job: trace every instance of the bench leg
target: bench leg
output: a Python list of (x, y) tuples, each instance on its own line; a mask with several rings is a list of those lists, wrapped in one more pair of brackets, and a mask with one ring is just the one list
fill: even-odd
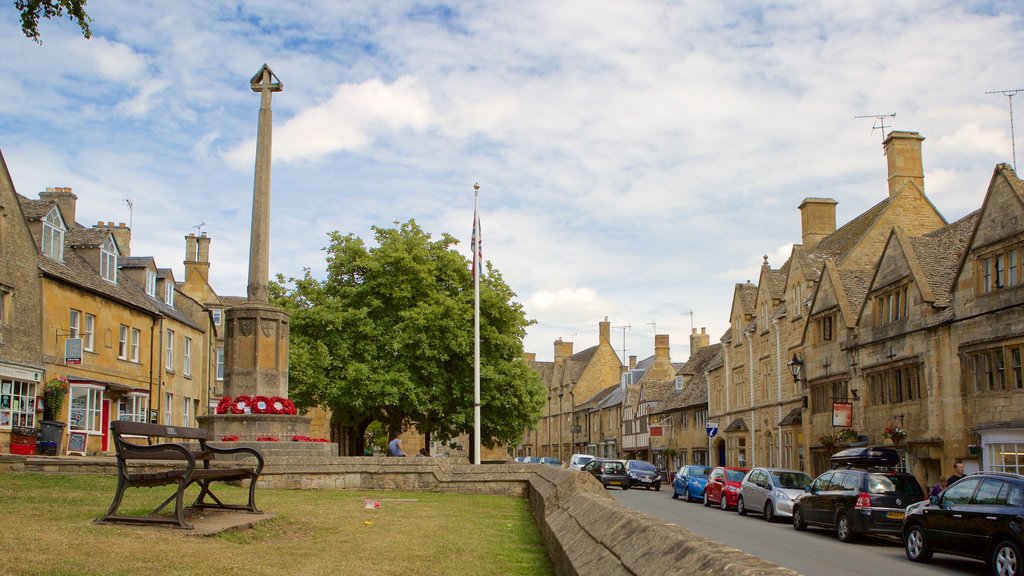
[(119, 476), (118, 483), (113, 501), (106, 514), (102, 517), (100, 521), (106, 521), (115, 515), (119, 507), (127, 487), (127, 481), (123, 476)]
[[(216, 479), (198, 480), (194, 482), (200, 486), (200, 493), (192, 505), (193, 508), (218, 508), (225, 509), (246, 510), (252, 513), (262, 513), (255, 505), (255, 496), (256, 478), (252, 476), (249, 480), (249, 492), (247, 504), (241, 505), (225, 504), (216, 496), (210, 488), (210, 484)], [(207, 503), (205, 499), (208, 495), (215, 503)]]

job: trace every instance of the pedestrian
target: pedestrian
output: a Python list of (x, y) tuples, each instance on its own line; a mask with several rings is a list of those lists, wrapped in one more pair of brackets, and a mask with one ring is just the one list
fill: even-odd
[(402, 447), (402, 442), (398, 434), (396, 433), (393, 438), (388, 444), (388, 456), (392, 456), (405, 457), (406, 455)]
[(947, 478), (940, 478), (939, 482), (932, 487), (930, 494), (930, 496), (937, 496), (948, 486), (948, 482)]
[(947, 480), (947, 485), (951, 485), (960, 480), (964, 478), (964, 465), (962, 461), (956, 460), (953, 466), (954, 474), (950, 476)]
[(417, 457), (430, 457), (430, 453), (426, 447), (424, 447), (419, 450)]

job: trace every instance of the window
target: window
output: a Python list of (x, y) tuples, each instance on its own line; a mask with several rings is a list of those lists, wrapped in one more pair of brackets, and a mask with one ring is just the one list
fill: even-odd
[(1022, 276), (1022, 256), (1024, 256), (1024, 246), (1019, 244), (1008, 247), (1001, 248), (994, 252), (987, 254), (978, 257), (979, 292), (986, 293), (1005, 288), (1018, 286), (1024, 283)]
[(148, 395), (131, 394), (122, 397), (119, 402), (118, 407), (118, 420), (139, 422), (143, 423), (147, 422), (147, 415)]
[(920, 362), (882, 369), (868, 374), (866, 378), (870, 392), (870, 404), (877, 405), (895, 404), (919, 400), (923, 397), (920, 379)]
[(112, 236), (108, 236), (100, 248), (100, 274), (103, 279), (113, 284), (117, 284), (117, 263), (118, 251)]
[(213, 318), (214, 325), (218, 326), (222, 325), (223, 314), (223, 310), (220, 308), (212, 308), (211, 310)]
[(151, 297), (156, 299), (156, 291), (157, 275), (155, 271), (147, 269), (146, 272), (146, 294)]
[(119, 331), (118, 358), (124, 360), (128, 359), (129, 327), (122, 324)]
[(164, 302), (168, 305), (174, 307), (174, 284), (171, 278), (167, 278), (165, 281), (165, 285)]
[(0, 325), (7, 325), (10, 321), (8, 316), (10, 307), (11, 290), (0, 284)]
[(69, 318), (69, 338), (79, 338), (81, 331), (81, 312), (71, 308)]
[(165, 370), (169, 372), (174, 372), (174, 331), (170, 329), (166, 329), (165, 360)]
[(70, 430), (81, 430), (97, 433), (101, 432), (101, 410), (103, 395), (103, 389), (97, 386), (72, 384), (70, 390)]
[(6, 379), (0, 380), (0, 428), (7, 428), (15, 426), (35, 427), (37, 387), (35, 382)]
[(88, 351), (94, 351), (95, 315), (86, 313), (84, 316), (84, 325), (82, 337), (83, 337), (83, 348)]
[(898, 321), (907, 317), (909, 305), (909, 284), (905, 284), (881, 293), (874, 298), (875, 308), (874, 312), (876, 325), (882, 325)]
[(813, 385), (811, 391), (812, 413), (818, 414), (831, 413), (833, 406), (833, 401), (844, 401), (848, 396), (848, 384), (847, 380), (840, 380)]
[(687, 428), (688, 418), (688, 413), (684, 411), (682, 411), (680, 417), (680, 426), (683, 431)]
[(221, 382), (224, 378), (225, 354), (225, 350), (222, 346), (217, 349), (217, 356), (216, 379)]
[(985, 461), (990, 462), (989, 466), (992, 471), (1024, 474), (1024, 443), (1000, 443), (986, 445)]
[(793, 298), (792, 305), (792, 311), (790, 315), (794, 320), (802, 316), (802, 288), (800, 284), (796, 284), (793, 286), (792, 297)]
[(1015, 286), (1021, 283), (1019, 276), (1019, 262), (1021, 250), (1016, 248), (1009, 251), (1007, 256), (1008, 266), (1006, 284), (1008, 286)]
[[(966, 370), (966, 382), (973, 387), (973, 392), (994, 392), (1010, 390), (1021, 390), (1024, 386), (1024, 373), (1022, 373), (1022, 344), (1016, 344), (1008, 346), (971, 352), (967, 355)], [(1009, 366), (1009, 375), (1007, 371), (1007, 362)]]
[(173, 425), (172, 418), (172, 407), (173, 395), (170, 393), (166, 393), (165, 398), (165, 411), (164, 418), (165, 416), (164, 424), (169, 425)]
[(183, 354), (183, 373), (186, 377), (190, 377), (192, 373), (191, 368), (191, 344), (192, 342), (191, 337), (184, 337)]
[(191, 424), (190, 416), (191, 412), (191, 399), (187, 397), (183, 397), (182, 423), (185, 426), (190, 426)]
[(59, 261), (63, 261), (63, 251), (65, 227), (63, 222), (59, 214), (59, 211), (55, 206), (43, 220), (42, 249), (42, 255), (51, 259)]
[(683, 381), (683, 377), (680, 375), (676, 375), (678, 376), (675, 376), (674, 385), (674, 389), (679, 392), (682, 388)]
[(695, 418), (694, 419), (695, 428), (699, 429), (703, 429), (706, 427), (707, 417), (707, 412), (703, 410), (699, 410), (694, 413)]
[(131, 330), (130, 355), (131, 362), (139, 362), (139, 353), (141, 333), (139, 329), (133, 328)]
[(830, 314), (817, 318), (815, 322), (817, 327), (818, 341), (821, 342), (825, 342), (833, 340), (833, 331), (835, 316), (835, 314)]

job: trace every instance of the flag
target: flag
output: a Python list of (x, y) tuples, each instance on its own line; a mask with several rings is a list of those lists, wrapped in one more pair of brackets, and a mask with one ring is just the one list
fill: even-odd
[(480, 224), (478, 214), (474, 214), (473, 230), (472, 234), (471, 243), (473, 251), (473, 255), (472, 272), (473, 278), (476, 278), (478, 261), (482, 269), (483, 256), (482, 251), (482, 237)]

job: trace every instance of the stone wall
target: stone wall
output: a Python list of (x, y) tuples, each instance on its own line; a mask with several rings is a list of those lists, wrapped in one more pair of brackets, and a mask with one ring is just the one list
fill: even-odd
[[(510, 464), (474, 466), (462, 458), (313, 457), (269, 456), (259, 482), (261, 487), (295, 489), (342, 489), (432, 491), (528, 497), (535, 521), (558, 576), (655, 575), (678, 573), (684, 565), (688, 574), (699, 576), (793, 575), (797, 573), (702, 537), (683, 528), (623, 507), (589, 474), (542, 465)], [(117, 474), (114, 458), (30, 457), (0, 454), (0, 471)]]

